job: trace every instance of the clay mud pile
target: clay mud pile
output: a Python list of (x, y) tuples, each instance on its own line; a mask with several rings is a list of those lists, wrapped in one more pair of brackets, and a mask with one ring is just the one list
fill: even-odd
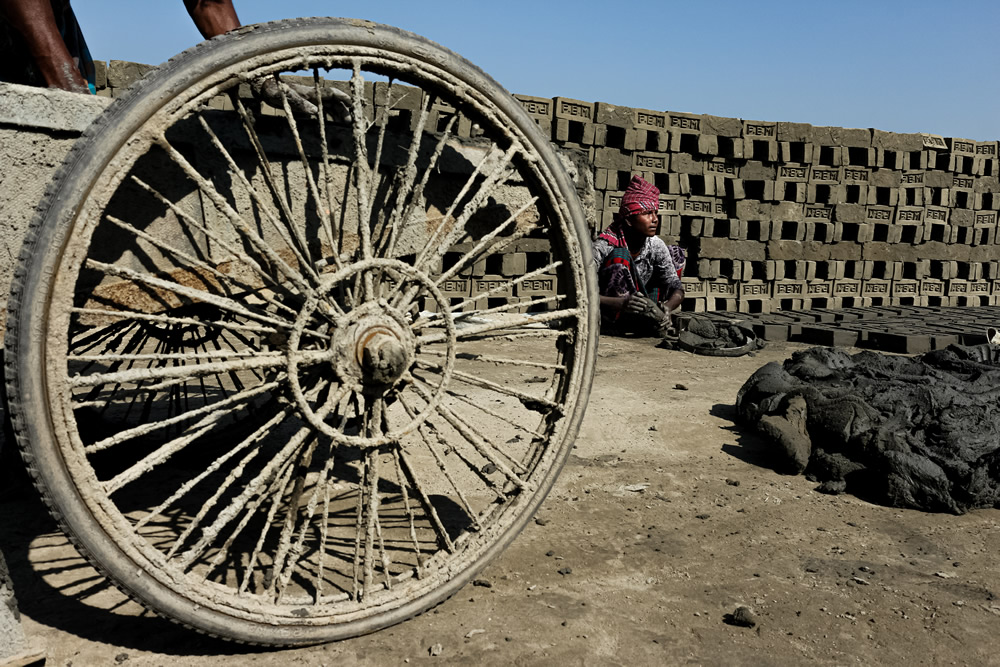
[(797, 474), (803, 473), (821, 483), (819, 490), (832, 493), (849, 492), (874, 502), (935, 512), (963, 513), (974, 508), (1000, 507), (1000, 346), (953, 346), (914, 357), (888, 356), (868, 350), (852, 355), (840, 348), (813, 348), (798, 352), (782, 363), (771, 362), (757, 370), (737, 393), (738, 418), (772, 441), (776, 468)]

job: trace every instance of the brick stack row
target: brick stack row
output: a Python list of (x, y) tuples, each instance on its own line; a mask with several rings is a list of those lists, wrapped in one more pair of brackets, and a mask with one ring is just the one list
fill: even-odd
[(685, 247), (690, 255), (685, 277), (688, 311), (720, 310), (756, 313), (804, 308), (885, 305), (983, 305), (1000, 303), (1000, 266), (998, 262), (1000, 191), (997, 142), (781, 122), (754, 121), (616, 106), (569, 99), (515, 96), (558, 145), (586, 150), (592, 161), (600, 211), (597, 228), (610, 224), (628, 180), (636, 173), (661, 188), (661, 238)]
[[(610, 224), (631, 175), (638, 173), (661, 189), (661, 238), (688, 250), (685, 309), (692, 311), (731, 311), (765, 313), (780, 310), (886, 305), (975, 306), (1000, 304), (1000, 167), (997, 142), (770, 121), (758, 121), (627, 107), (572, 99), (515, 95), (527, 112), (556, 145), (585, 153), (592, 168), (597, 195), (593, 233)], [(465, 268), (446, 287), (446, 297), (466, 310), (504, 307), (518, 311), (558, 291), (551, 275), (511, 285), (510, 280), (547, 264), (551, 256), (539, 241), (526, 239), (521, 245)], [(420, 105), (419, 93), (377, 82), (366, 93), (372, 114), (388, 113), (390, 125), (412, 127)], [(114, 96), (149, 67), (113, 60), (97, 68), (101, 94)], [(478, 128), (453, 108), (436, 101), (429, 122), (462, 137), (475, 137)], [(457, 245), (448, 256), (460, 257), (464, 249)], [(262, 104), (261, 113), (282, 114)], [(230, 103), (220, 96), (219, 109)]]

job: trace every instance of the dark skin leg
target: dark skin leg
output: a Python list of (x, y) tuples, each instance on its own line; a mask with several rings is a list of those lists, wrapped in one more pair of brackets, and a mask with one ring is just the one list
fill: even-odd
[(89, 87), (74, 62), (56, 26), (55, 18), (49, 0), (0, 0), (0, 11), (6, 19), (23, 37), (43, 79), (50, 88), (58, 88), (72, 92), (89, 93)]
[(224, 33), (240, 27), (241, 25), (231, 0), (184, 0), (184, 4), (189, 14), (202, 35), (207, 39)]

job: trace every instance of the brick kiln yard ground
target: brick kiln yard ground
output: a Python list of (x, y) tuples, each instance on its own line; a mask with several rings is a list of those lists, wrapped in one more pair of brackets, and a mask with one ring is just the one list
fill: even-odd
[[(785, 359), (804, 345), (774, 342), (754, 357), (715, 358), (653, 348), (650, 340), (602, 339), (590, 404), (574, 454), (535, 521), (475, 582), (435, 610), (382, 632), (334, 644), (287, 651), (250, 650), (200, 636), (146, 613), (103, 582), (74, 552), (35, 500), (5, 498), (0, 505), (0, 537), (12, 569), (28, 635), (49, 653), (48, 665), (193, 665), (594, 664), (790, 665), (795, 664), (1000, 664), (1000, 575), (995, 567), (1000, 546), (1000, 512), (988, 509), (963, 516), (934, 515), (873, 505), (853, 496), (823, 496), (803, 477), (783, 476), (769, 469), (765, 444), (733, 425), (735, 394), (746, 378), (767, 361)], [(753, 608), (758, 624), (753, 628), (729, 626), (722, 618), (741, 604)]]

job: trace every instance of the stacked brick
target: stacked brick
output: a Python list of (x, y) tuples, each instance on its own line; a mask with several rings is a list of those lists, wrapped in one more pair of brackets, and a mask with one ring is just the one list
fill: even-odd
[(997, 214), (1000, 207), (997, 142), (982, 142), (920, 134), (896, 134), (877, 130), (819, 127), (798, 123), (755, 121), (624, 107), (561, 98), (547, 99), (516, 96), (557, 145), (582, 149), (589, 153), (594, 171), (600, 227), (609, 225), (631, 174), (638, 174), (661, 188), (661, 238), (685, 247), (690, 255), (685, 277), (687, 310), (765, 313), (774, 310), (890, 305), (976, 306), (1000, 303)]
[[(807, 309), (876, 306), (982, 306), (1000, 304), (1000, 167), (997, 142), (781, 122), (757, 121), (626, 107), (559, 97), (549, 98), (514, 95), (555, 145), (585, 152), (593, 169), (597, 210), (593, 232), (610, 224), (623, 190), (634, 173), (660, 187), (661, 237), (686, 249), (689, 257), (685, 272), (686, 310), (758, 313)], [(511, 279), (548, 263), (548, 251), (534, 240), (523, 241), (532, 247), (514, 247), (467, 268), (447, 286), (447, 297), (467, 309), (506, 307), (513, 310), (532, 308), (531, 301), (556, 293), (553, 275), (509, 285)], [(371, 92), (374, 113), (391, 108), (397, 124), (413, 124), (419, 100), (394, 99), (387, 105), (385, 84), (377, 83)], [(144, 66), (114, 61), (97, 71), (110, 96), (146, 70)], [(435, 105), (430, 121), (463, 137), (475, 136), (478, 128), (450, 107)]]

